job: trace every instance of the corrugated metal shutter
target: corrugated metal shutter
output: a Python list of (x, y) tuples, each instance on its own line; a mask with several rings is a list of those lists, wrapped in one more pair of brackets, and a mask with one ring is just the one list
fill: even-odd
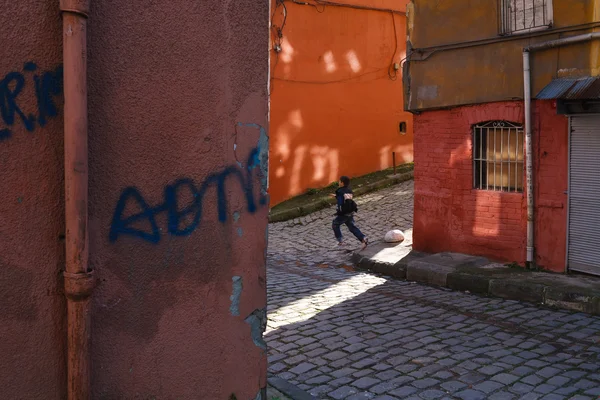
[(569, 269), (577, 271), (600, 275), (600, 116), (575, 116), (571, 118), (570, 160), (569, 217), (569, 232), (568, 257)]

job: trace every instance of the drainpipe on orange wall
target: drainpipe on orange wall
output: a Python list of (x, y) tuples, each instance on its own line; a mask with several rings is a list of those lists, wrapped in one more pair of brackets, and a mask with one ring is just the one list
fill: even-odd
[(63, 23), (64, 113), (65, 192), (66, 244), (66, 265), (64, 275), (65, 293), (67, 300), (67, 354), (67, 391), (69, 400), (86, 400), (90, 398), (90, 356), (89, 351), (91, 318), (90, 313), (90, 298), (94, 285), (93, 272), (88, 269), (88, 165), (87, 72), (87, 22), (89, 7), (89, 0), (59, 0)]

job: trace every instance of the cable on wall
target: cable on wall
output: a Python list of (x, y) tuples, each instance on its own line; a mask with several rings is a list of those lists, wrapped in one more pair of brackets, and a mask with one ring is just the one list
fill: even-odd
[[(283, 37), (283, 30), (285, 26), (287, 19), (287, 8), (285, 4), (284, 0), (276, 0), (275, 8), (271, 17), (271, 37), (273, 45), (273, 50), (275, 53), (275, 61), (273, 66), (272, 71), (270, 82), (270, 95), (273, 90), (273, 81), (275, 78), (274, 76), (276, 68), (279, 62), (279, 54), (281, 51), (281, 41)], [(280, 27), (274, 23), (275, 14), (280, 6), (284, 7), (283, 8), (283, 20)]]
[(395, 63), (394, 64), (395, 59), (398, 49), (398, 40), (396, 22), (395, 15), (394, 13), (390, 13), (393, 23), (394, 33), (395, 47), (391, 62), (389, 66), (388, 67), (388, 76), (392, 81), (396, 81), (397, 79), (397, 71)]
[[(317, 84), (337, 83), (350, 81), (387, 69), (385, 68), (379, 69), (348, 78), (338, 80), (326, 81), (313, 81), (295, 80), (275, 77), (276, 68), (279, 62), (279, 54), (282, 49), (281, 45), (284, 34), (284, 30), (287, 19), (287, 8), (285, 3), (289, 2), (300, 5), (313, 7), (319, 13), (324, 13), (327, 6), (334, 7), (340, 7), (368, 11), (373, 11), (390, 13), (393, 23), (395, 47), (391, 58), (391, 62), (387, 68), (388, 78), (393, 81), (397, 81), (397, 70), (395, 60), (398, 50), (398, 42), (397, 29), (395, 15), (406, 15), (406, 13), (398, 10), (350, 4), (342, 3), (326, 0), (314, 0), (310, 2), (297, 0), (276, 0), (275, 7), (271, 19), (271, 34), (273, 45), (273, 49), (276, 58), (272, 69), (271, 82), (271, 94), (273, 89), (273, 80), (278, 80), (298, 83)], [(274, 23), (274, 19), (280, 6), (282, 8), (283, 20), (280, 26)]]

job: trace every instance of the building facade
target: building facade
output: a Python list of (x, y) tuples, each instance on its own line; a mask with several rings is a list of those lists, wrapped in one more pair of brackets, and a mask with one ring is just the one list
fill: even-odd
[(276, 0), (272, 2), (273, 18), (271, 29), (271, 136), (269, 193), (273, 205), (312, 188), (322, 187), (338, 180), (340, 175), (357, 176), (392, 167), (394, 152), (398, 164), (413, 161), (412, 136), (412, 115), (402, 110), (402, 83), (400, 65), (406, 54), (406, 30), (405, 1), (369, 0), (296, 2)]
[[(52, 1), (24, 0), (3, 3), (0, 23), (0, 160), (2, 179), (0, 185), (0, 355), (0, 397), (7, 399), (102, 399), (258, 399), (266, 385), (266, 351), (261, 327), (266, 317), (266, 273), (265, 262), (268, 204), (266, 199), (268, 139), (268, 3), (252, 1)], [(80, 254), (90, 254), (86, 272), (94, 280), (89, 309), (81, 318), (91, 318), (91, 329), (82, 333), (88, 344), (72, 346), (73, 329), (66, 310), (81, 300), (66, 285), (65, 265), (74, 255), (64, 247), (76, 233), (88, 237)], [(66, 99), (82, 87), (67, 89), (66, 82), (75, 76), (66, 73), (73, 60), (87, 67), (88, 112), (64, 119)], [(65, 220), (75, 220), (65, 209), (65, 187), (73, 173), (89, 175), (88, 204), (75, 204), (86, 217), (75, 216), (76, 230), (67, 229)], [(87, 119), (88, 164), (65, 163), (65, 123), (83, 125)], [(91, 367), (80, 387), (84, 391), (72, 397), (72, 362), (88, 359)], [(63, 55), (63, 47), (87, 34), (87, 50)], [(87, 373), (83, 367), (73, 375), (80, 377)]]
[[(475, 2), (420, 0), (408, 4), (408, 60), (405, 64), (405, 109), (414, 113), (415, 182), (414, 249), (431, 252), (449, 251), (482, 255), (503, 261), (523, 263), (530, 261), (545, 269), (557, 272), (572, 270), (600, 274), (600, 254), (596, 243), (600, 243), (600, 220), (596, 211), (600, 205), (600, 168), (595, 161), (600, 157), (600, 119), (596, 101), (600, 93), (597, 77), (600, 72), (600, 43), (595, 33), (600, 27), (600, 4), (593, 0), (499, 0)], [(530, 82), (532, 102), (527, 101), (525, 82)], [(530, 71), (525, 71), (525, 57), (529, 57)], [(528, 121), (531, 125), (531, 140), (527, 141)]]

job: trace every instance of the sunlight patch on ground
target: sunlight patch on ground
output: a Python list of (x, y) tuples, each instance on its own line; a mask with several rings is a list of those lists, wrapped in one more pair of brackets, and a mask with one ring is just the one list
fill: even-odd
[(267, 328), (265, 334), (275, 331), (283, 326), (306, 321), (314, 317), (321, 312), (344, 302), (364, 293), (373, 288), (385, 283), (387, 279), (366, 274), (358, 274), (318, 292), (290, 303), (269, 313)]

